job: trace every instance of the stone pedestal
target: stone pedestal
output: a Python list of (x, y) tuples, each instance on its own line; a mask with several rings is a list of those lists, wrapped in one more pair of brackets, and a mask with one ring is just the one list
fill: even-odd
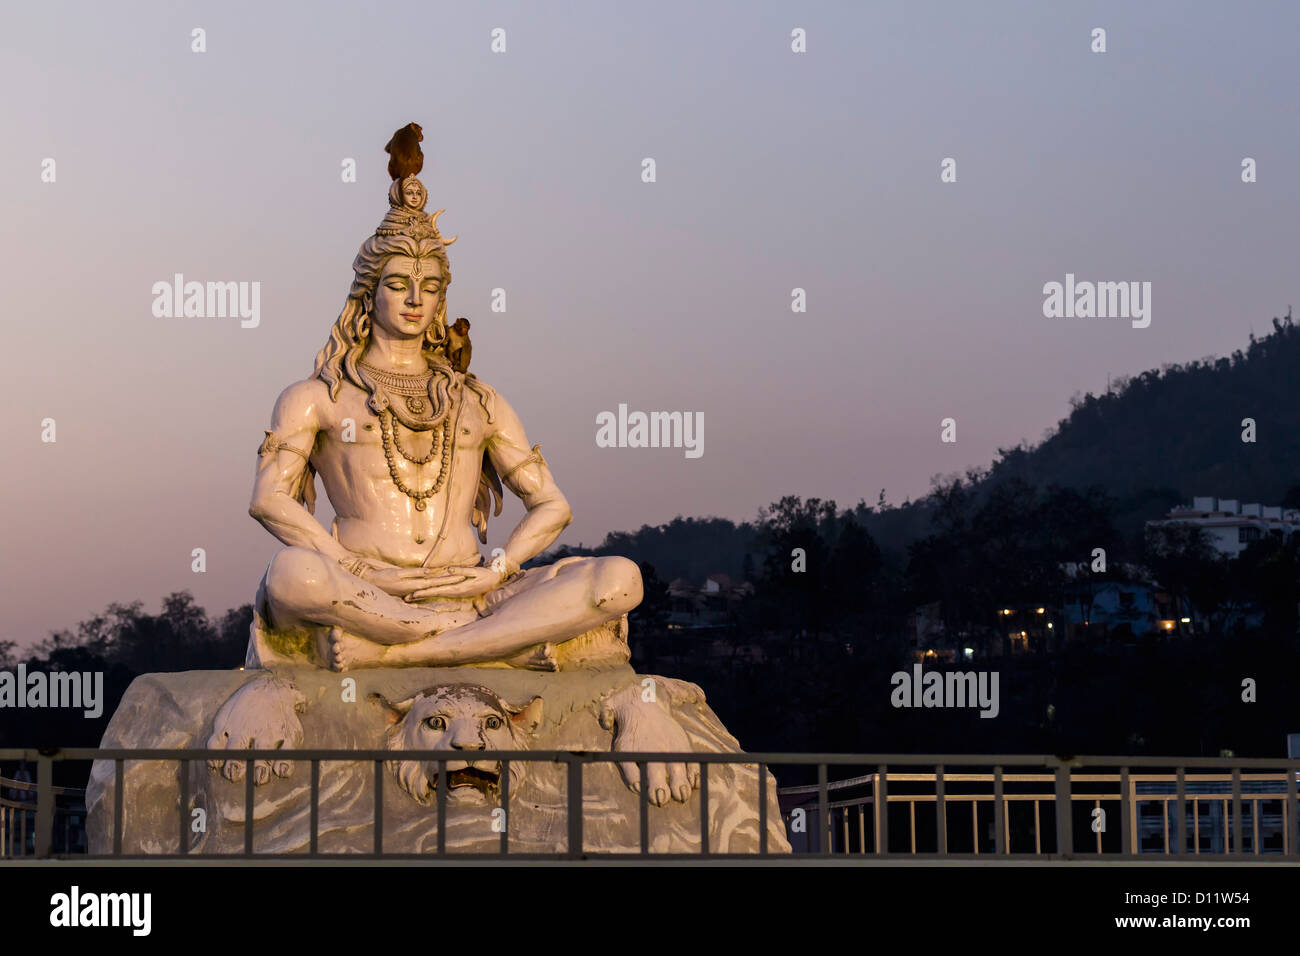
[[(740, 753), (739, 745), (708, 706), (700, 689), (683, 681), (638, 676), (626, 664), (548, 673), (492, 668), (365, 670), (342, 674), (306, 667), (143, 675), (131, 685), (105, 733), (103, 748), (204, 748), (215, 739), (217, 746), (262, 748), (391, 749), (395, 758), (383, 767), (384, 852), (431, 853), (437, 849), (437, 812), (429, 785), (437, 770), (400, 757), (401, 747), (451, 747), (435, 730), (443, 696), (455, 706), (477, 706), (494, 734), (514, 733), (517, 746), (489, 741), (494, 748), (574, 751), (667, 750), (665, 745), (648, 746), (668, 715), (682, 735), (671, 749)], [(558, 763), (513, 764), (507, 815), (485, 774), (461, 774), (448, 790), (446, 846), (453, 852), (497, 852), (503, 820), (509, 829), (511, 852), (555, 853), (567, 850), (566, 768)], [(374, 850), (375, 772), (373, 762), (331, 762), (320, 765), (318, 848), (325, 853), (370, 853)], [(127, 761), (125, 772), (124, 854), (175, 853), (179, 848), (179, 774), (177, 761)], [(254, 851), (258, 854), (308, 852), (310, 764), (280, 761), (256, 763)], [(244, 849), (244, 761), (213, 767), (196, 760), (189, 767), (190, 820), (202, 819), (202, 832), (192, 833), (191, 853), (238, 853)], [(582, 807), (585, 852), (639, 852), (639, 799), (612, 762), (585, 765)], [(710, 851), (758, 852), (758, 773), (755, 765), (715, 764), (709, 770)], [(697, 852), (700, 848), (700, 793), (695, 788), (686, 801), (648, 807), (652, 852)], [(107, 854), (112, 848), (114, 764), (100, 760), (93, 766), (87, 798), (90, 852)], [(769, 852), (789, 852), (777, 804), (775, 779), (767, 773)]]

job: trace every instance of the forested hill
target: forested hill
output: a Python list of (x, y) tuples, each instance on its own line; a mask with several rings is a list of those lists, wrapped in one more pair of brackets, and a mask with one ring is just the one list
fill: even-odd
[[(1108, 394), (1072, 400), (1072, 413), (1039, 445), (1000, 449), (997, 460), (987, 467), (972, 467), (965, 476), (974, 503), (985, 498), (992, 488), (1016, 476), (1042, 489), (1052, 484), (1081, 490), (1098, 484), (1114, 499), (1111, 515), (1115, 528), (1126, 537), (1140, 533), (1143, 523), (1200, 494), (1272, 505), (1300, 505), (1300, 332), (1288, 312), (1265, 338), (1250, 337), (1249, 348), (1226, 357), (1168, 366), (1115, 382)], [(575, 552), (621, 554), (653, 564), (665, 581), (679, 576), (698, 581), (704, 574), (719, 570), (747, 579), (759, 563), (764, 519), (738, 525), (720, 518), (678, 518), (670, 524), (611, 534), (596, 549), (571, 549)], [(867, 505), (878, 488), (863, 487), (859, 503), (843, 503), (865, 527), (892, 565), (905, 562), (908, 544), (929, 533), (934, 502), (928, 497), (896, 507)], [(1255, 422), (1255, 442), (1242, 442), (1244, 418)]]
[[(1109, 394), (1072, 401), (1073, 410), (1050, 437), (1034, 448), (1002, 449), (986, 480), (994, 483), (1016, 475), (1036, 485), (1058, 484), (1079, 489), (1098, 483), (1119, 500), (1151, 497), (1150, 490), (1166, 489), (1188, 502), (1195, 495), (1209, 495), (1277, 505), (1300, 480), (1300, 332), (1289, 315), (1273, 321), (1273, 332), (1260, 340), (1251, 335), (1249, 347), (1228, 357), (1167, 366), (1119, 381)], [(1243, 419), (1255, 422), (1255, 442), (1243, 442)]]

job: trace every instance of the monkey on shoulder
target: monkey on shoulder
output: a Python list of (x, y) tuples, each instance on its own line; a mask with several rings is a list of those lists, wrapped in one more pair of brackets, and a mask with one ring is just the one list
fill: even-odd
[(472, 348), (469, 336), (470, 322), (464, 317), (459, 317), (454, 324), (447, 329), (447, 336), (443, 346), (448, 360), (455, 370), (463, 373), (467, 371), (471, 360)]

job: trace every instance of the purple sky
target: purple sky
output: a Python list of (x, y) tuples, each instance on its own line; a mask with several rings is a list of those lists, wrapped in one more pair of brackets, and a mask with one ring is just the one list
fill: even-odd
[[(214, 613), (249, 600), (277, 542), (246, 515), (256, 452), (278, 391), (306, 375), (345, 299), (353, 256), (386, 211), (383, 143), (407, 120), (424, 125), (425, 181), (451, 247), (450, 313), (473, 321), (474, 370), (514, 403), (575, 508), (570, 544), (688, 514), (746, 519), (782, 494), (897, 502), (926, 493), (932, 476), (979, 464), (1056, 424), (1074, 392), (1104, 390), (1107, 378), (1241, 348), (1296, 299), (1297, 143), (1294, 38), (1300, 34), (1300, 9), (1291, 3), (919, 4), (272, 4), (26, 4), (7, 8), (0, 30), (0, 212), (7, 295), (0, 638), (28, 642), (89, 616), (113, 600), (147, 602), (186, 587)], [(1042, 286), (1070, 272), (1083, 279), (1153, 283), (1153, 322), (1044, 319)], [(150, 286), (179, 272), (190, 279), (261, 282), (261, 325), (245, 330), (236, 319), (154, 318)], [(703, 412), (705, 451), (596, 448), (596, 415), (618, 408)], [(517, 503), (491, 525), (497, 546), (522, 512)], [(957, 417), (958, 443), (940, 444), (939, 421)], [(1088, 51), (1095, 26), (1108, 29), (1106, 55)], [(1244, 156), (1258, 160), (1258, 183), (1239, 181)], [(940, 183), (939, 162), (955, 157), (959, 181)], [(491, 28), (506, 29), (507, 53), (489, 52)], [(790, 52), (792, 28), (807, 29), (808, 53)], [(358, 160), (358, 183), (339, 181), (344, 157)], [(808, 313), (791, 314), (794, 286), (807, 289)], [(193, 27), (207, 30), (207, 53), (189, 52)], [(508, 312), (490, 312), (492, 288), (506, 288)], [(207, 573), (189, 570), (193, 547), (207, 549)], [(642, 158), (656, 159), (658, 182), (641, 183)], [(57, 183), (40, 182), (43, 158), (57, 160)], [(45, 417), (57, 420), (57, 443), (40, 442)]]

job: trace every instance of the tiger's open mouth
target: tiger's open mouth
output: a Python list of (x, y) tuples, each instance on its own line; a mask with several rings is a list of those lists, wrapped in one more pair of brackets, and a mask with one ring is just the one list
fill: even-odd
[[(471, 788), (487, 796), (492, 796), (500, 791), (500, 768), (491, 769), (469, 765), (463, 765), (453, 769), (449, 767), (446, 774), (449, 793), (462, 788)], [(437, 775), (431, 775), (431, 782), (435, 791), (437, 787)]]

